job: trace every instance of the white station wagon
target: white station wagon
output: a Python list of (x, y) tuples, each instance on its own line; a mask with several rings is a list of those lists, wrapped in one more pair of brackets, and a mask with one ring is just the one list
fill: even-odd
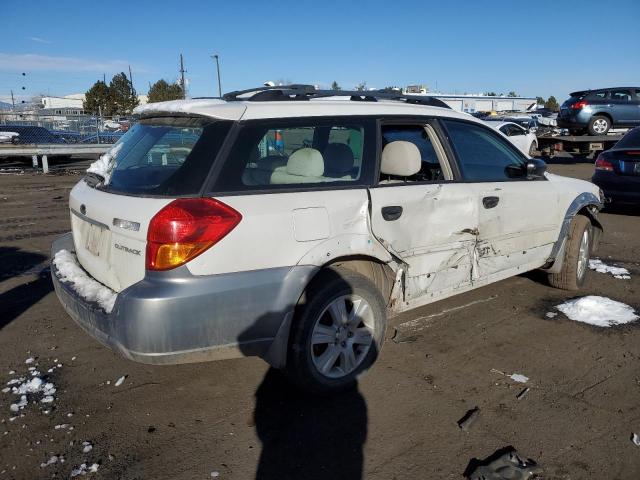
[(396, 314), (533, 269), (545, 269), (553, 286), (566, 289), (579, 289), (602, 228), (596, 216), (602, 205), (599, 189), (590, 183), (546, 173), (543, 161), (528, 158), (499, 133), (469, 115), (452, 111), (437, 99), (380, 92), (333, 92), (297, 85), (232, 92), (221, 99), (199, 99), (151, 104), (136, 110), (139, 120), (70, 192), (71, 232), (57, 239), (52, 248), (52, 275), (58, 297), (71, 317), (92, 336), (133, 360), (159, 365), (257, 355), (286, 373), (298, 385), (312, 391), (334, 391), (353, 385), (358, 375), (373, 364), (384, 341), (387, 319)]

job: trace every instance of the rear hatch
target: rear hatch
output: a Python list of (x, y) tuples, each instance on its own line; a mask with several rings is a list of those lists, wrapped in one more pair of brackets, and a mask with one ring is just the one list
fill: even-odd
[(583, 99), (589, 91), (582, 91), (580, 92), (574, 92), (570, 94), (570, 98), (568, 99), (561, 105), (559, 115), (560, 117), (564, 117), (569, 116), (572, 112), (572, 106)]
[(145, 256), (148, 225), (155, 214), (177, 197), (198, 197), (232, 122), (198, 117), (163, 117), (142, 120), (131, 128), (114, 147), (89, 169), (86, 177), (74, 187), (70, 195), (71, 221), (76, 254), (81, 265), (95, 279), (118, 292), (143, 279), (146, 267)]

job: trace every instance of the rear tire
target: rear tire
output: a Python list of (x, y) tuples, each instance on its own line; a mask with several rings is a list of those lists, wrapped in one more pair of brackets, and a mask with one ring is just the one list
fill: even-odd
[(578, 214), (572, 221), (569, 230), (568, 236), (566, 242), (562, 267), (560, 273), (551, 273), (548, 275), (549, 283), (556, 288), (567, 290), (579, 290), (584, 283), (589, 266), (589, 259), (592, 241), (592, 233), (591, 224), (588, 218)]
[(593, 136), (602, 135), (606, 135), (611, 127), (611, 121), (607, 117), (600, 115), (596, 115), (591, 118), (588, 125), (588, 130), (589, 134)]
[(290, 336), (287, 364), (285, 372), (291, 381), (301, 388), (314, 393), (327, 394), (344, 390), (355, 386), (358, 376), (374, 363), (383, 344), (386, 327), (386, 314), (385, 303), (379, 291), (372, 282), (365, 277), (348, 269), (338, 267), (326, 269), (318, 274), (307, 288), (297, 307)]

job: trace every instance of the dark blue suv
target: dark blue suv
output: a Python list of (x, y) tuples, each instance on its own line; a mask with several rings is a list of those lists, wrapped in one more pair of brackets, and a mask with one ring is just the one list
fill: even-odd
[(605, 135), (613, 127), (634, 127), (640, 125), (640, 87), (619, 87), (573, 92), (570, 98), (562, 104), (557, 120), (558, 128), (568, 128), (572, 134), (582, 134), (585, 130), (591, 135)]

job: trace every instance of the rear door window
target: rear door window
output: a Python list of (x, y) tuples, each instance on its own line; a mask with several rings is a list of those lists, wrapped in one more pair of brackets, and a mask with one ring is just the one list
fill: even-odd
[(132, 195), (159, 196), (170, 196), (193, 195), (199, 193), (230, 128), (231, 122), (197, 118), (182, 118), (169, 118), (145, 119), (134, 125), (108, 153), (108, 164), (102, 171), (87, 174), (87, 182), (107, 191)]
[(283, 189), (359, 185), (370, 181), (370, 162), (364, 161), (371, 148), (375, 148), (374, 120), (360, 119), (356, 121), (333, 119), (329, 120), (320, 118), (304, 122), (282, 119), (266, 121), (247, 122), (240, 130), (232, 148), (212, 188), (212, 192), (240, 192), (254, 190), (278, 190)]
[(619, 90), (611, 90), (611, 98), (613, 101), (622, 102), (630, 102), (632, 97), (632, 93), (631, 90), (621, 89), (617, 89)]
[(443, 120), (451, 144), (457, 156), (462, 175), (464, 180), (474, 182), (501, 181), (522, 179), (526, 177), (526, 159), (517, 149), (491, 129), (466, 122), (451, 120)]

